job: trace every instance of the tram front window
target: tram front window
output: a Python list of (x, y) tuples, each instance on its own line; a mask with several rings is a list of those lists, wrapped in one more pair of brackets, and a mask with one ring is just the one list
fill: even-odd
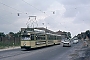
[(22, 35), (21, 40), (30, 40), (30, 35)]

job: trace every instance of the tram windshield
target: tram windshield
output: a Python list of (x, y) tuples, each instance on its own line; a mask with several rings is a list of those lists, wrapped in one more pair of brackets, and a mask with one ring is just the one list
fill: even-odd
[(21, 40), (30, 40), (30, 35), (22, 35), (21, 38)]

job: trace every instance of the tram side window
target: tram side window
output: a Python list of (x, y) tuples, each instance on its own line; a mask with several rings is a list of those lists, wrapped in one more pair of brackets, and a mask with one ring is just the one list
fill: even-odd
[(31, 40), (34, 40), (34, 34), (31, 34)]
[(50, 40), (51, 40), (51, 36), (49, 35), (47, 35), (47, 39)]
[(53, 35), (50, 35), (49, 38), (49, 40), (53, 40), (54, 39)]
[(56, 36), (52, 35), (47, 35), (47, 39), (50, 40), (55, 40), (56, 38)]
[(51, 35), (51, 39), (49, 40), (55, 40), (55, 36), (53, 35)]
[(45, 35), (37, 35), (36, 40), (45, 40)]
[(53, 40), (56, 40), (56, 36), (53, 36)]
[(60, 40), (62, 38), (59, 36), (57, 36), (57, 40)]

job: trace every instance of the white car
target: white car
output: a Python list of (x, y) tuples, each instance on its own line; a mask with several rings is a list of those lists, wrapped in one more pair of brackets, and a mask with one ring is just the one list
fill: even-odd
[(73, 42), (74, 44), (78, 43), (78, 39), (74, 39)]
[(65, 42), (63, 41), (65, 40), (61, 40), (61, 43)]
[(69, 46), (70, 47), (71, 46), (71, 42), (69, 40), (65, 40), (63, 43), (63, 48), (65, 46)]

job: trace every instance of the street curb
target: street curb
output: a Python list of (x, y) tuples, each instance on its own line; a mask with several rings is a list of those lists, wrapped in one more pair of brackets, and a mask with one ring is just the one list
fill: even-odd
[(21, 48), (19, 47), (9, 47), (11, 48), (0, 49), (0, 51), (10, 50), (15, 49)]

